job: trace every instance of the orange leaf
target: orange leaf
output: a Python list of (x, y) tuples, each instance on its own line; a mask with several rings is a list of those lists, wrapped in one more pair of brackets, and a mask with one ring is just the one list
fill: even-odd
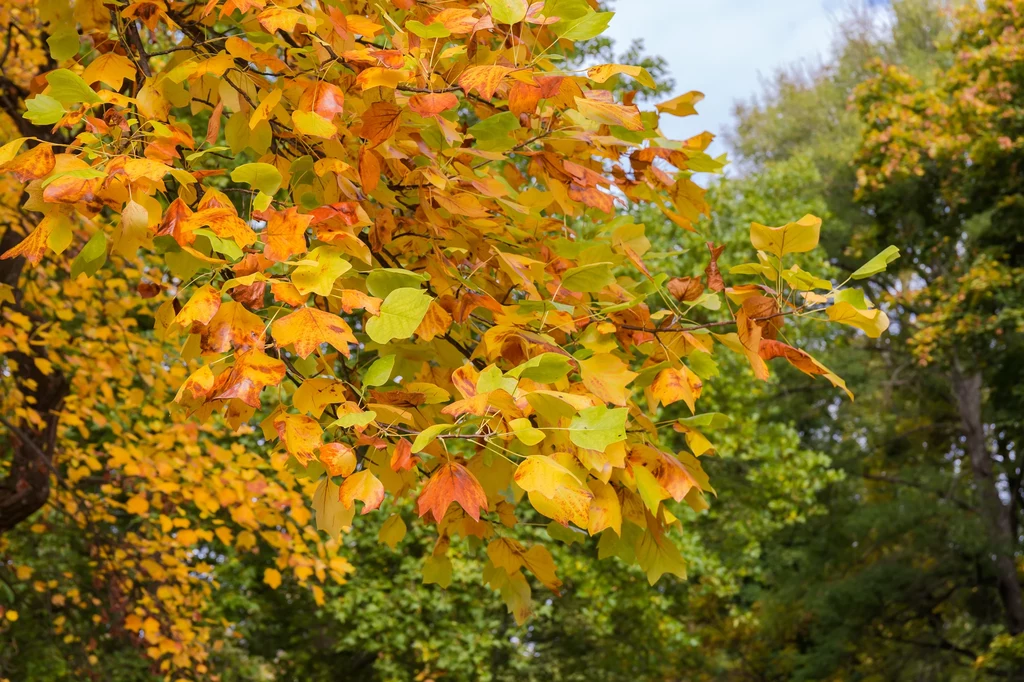
[(452, 322), (452, 318), (450, 314), (435, 301), (431, 301), (430, 305), (424, 317), (415, 331), (415, 335), (422, 341), (430, 341), (436, 337), (445, 335), (451, 326)]
[(293, 255), (304, 253), (308, 250), (304, 233), (312, 220), (312, 215), (299, 214), (297, 207), (291, 207), (284, 211), (278, 211), (271, 208), (262, 212), (262, 216), (267, 222), (264, 237), (264, 254), (267, 259), (278, 262), (286, 260)]
[(311, 111), (323, 117), (329, 121), (333, 119), (335, 115), (343, 112), (344, 92), (336, 85), (322, 81), (317, 81), (304, 91), (298, 102), (298, 110)]
[(464, 465), (454, 462), (449, 462), (442, 465), (434, 472), (417, 500), (419, 516), (423, 516), (429, 511), (437, 522), (440, 522), (452, 502), (458, 502), (468, 515), (479, 522), (480, 510), (487, 508), (487, 500), (483, 489), (474, 475)]
[(326, 469), (328, 476), (333, 477), (339, 476), (346, 477), (352, 474), (357, 464), (356, 455), (353, 448), (343, 443), (330, 443), (322, 446), (319, 452), (319, 459)]
[(281, 414), (274, 420), (273, 424), (287, 452), (304, 466), (316, 456), (321, 447), (323, 431), (317, 421), (305, 415), (287, 414)]
[(392, 470), (397, 472), (411, 469), (419, 460), (411, 454), (411, 442), (402, 437), (396, 444), (390, 462), (390, 466)]
[(192, 333), (198, 333), (209, 324), (219, 310), (221, 303), (221, 293), (215, 288), (208, 285), (199, 289), (182, 308), (174, 319), (175, 323)]
[(264, 387), (277, 385), (284, 379), (286, 372), (285, 364), (280, 360), (271, 357), (259, 350), (253, 348), (238, 355), (234, 366), (227, 372), (218, 377), (217, 388), (221, 390), (214, 397), (218, 399), (238, 399), (251, 407), (260, 408), (259, 395)]
[(223, 303), (202, 334), (201, 346), (205, 351), (217, 353), (227, 352), (231, 350), (246, 350), (252, 348), (263, 348), (264, 323), (259, 317), (247, 310), (239, 302), (229, 301)]
[(431, 117), (439, 115), (442, 112), (457, 107), (459, 103), (459, 101), (455, 94), (450, 93), (427, 93), (414, 95), (409, 99), (408, 104), (409, 108), (414, 112), (424, 117)]
[(185, 232), (190, 232), (202, 227), (209, 227), (218, 237), (234, 240), (239, 246), (244, 248), (253, 244), (257, 241), (257, 235), (246, 222), (239, 218), (234, 208), (221, 207), (207, 208), (194, 213), (181, 222), (180, 229)]
[(458, 84), (468, 96), (475, 89), (483, 99), (490, 100), (506, 75), (512, 71), (509, 67), (494, 65), (485, 65), (483, 66), (473, 66), (466, 69), (458, 79)]
[(273, 335), (280, 346), (293, 345), (297, 354), (303, 358), (308, 357), (321, 343), (328, 343), (347, 357), (350, 355), (349, 344), (358, 344), (349, 325), (341, 318), (334, 314), (310, 307), (305, 307), (273, 322)]
[(374, 151), (367, 146), (363, 145), (358, 152), (358, 167), (360, 179), (364, 194), (368, 194), (372, 193), (379, 183), (381, 171), (380, 163)]
[(362, 124), (360, 135), (369, 141), (371, 148), (382, 143), (394, 134), (398, 127), (402, 109), (394, 104), (382, 101), (373, 103), (361, 118)]
[(684, 401), (692, 413), (695, 409), (695, 402), (701, 393), (702, 381), (691, 371), (684, 366), (680, 369), (670, 368), (662, 370), (657, 376), (651, 386), (651, 393), (664, 405), (668, 405), (680, 400)]
[(356, 499), (364, 503), (361, 514), (366, 514), (379, 507), (384, 498), (385, 490), (383, 484), (368, 470), (364, 469), (349, 476), (340, 486), (339, 497), (346, 509), (352, 509)]
[(779, 357), (783, 357), (795, 367), (806, 374), (813, 376), (818, 375), (824, 376), (835, 386), (844, 390), (852, 400), (853, 394), (846, 386), (845, 381), (804, 351), (775, 340), (761, 339), (759, 347), (759, 355), (764, 361)]
[(56, 159), (51, 145), (47, 143), (42, 143), (19, 155), (0, 166), (0, 171), (10, 172), (14, 174), (19, 181), (24, 182), (44, 177), (54, 170)]

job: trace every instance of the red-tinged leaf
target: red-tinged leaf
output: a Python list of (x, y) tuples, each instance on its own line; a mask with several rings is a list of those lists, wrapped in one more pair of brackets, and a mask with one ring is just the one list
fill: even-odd
[(358, 344), (349, 325), (341, 318), (334, 314), (310, 307), (305, 307), (277, 320), (272, 325), (274, 337), (280, 346), (293, 345), (297, 354), (305, 359), (323, 343), (331, 345), (347, 357), (350, 353), (349, 344)]
[(458, 98), (454, 93), (429, 93), (413, 95), (409, 100), (408, 105), (412, 111), (424, 117), (430, 117), (437, 116), (443, 112), (456, 107), (460, 104)]
[(374, 191), (379, 184), (381, 172), (381, 166), (376, 154), (372, 149), (365, 145), (360, 148), (358, 155), (358, 167), (360, 179), (364, 194), (368, 195)]
[(260, 318), (235, 301), (228, 301), (221, 304), (219, 309), (202, 333), (201, 346), (204, 351), (216, 353), (228, 352), (232, 350), (262, 349), (264, 345), (264, 334), (265, 324)]
[(286, 376), (286, 366), (282, 361), (268, 356), (260, 350), (252, 349), (237, 355), (233, 368), (218, 377), (214, 398), (223, 400), (237, 399), (254, 408), (260, 408), (260, 394), (264, 387), (278, 385)]
[(846, 385), (845, 381), (804, 351), (775, 340), (761, 339), (759, 347), (759, 355), (763, 360), (767, 360), (782, 357), (795, 367), (806, 374), (813, 376), (818, 375), (823, 376), (835, 386), (845, 391), (852, 399), (853, 395)]
[(362, 125), (360, 132), (361, 137), (368, 140), (371, 147), (378, 146), (394, 134), (399, 125), (402, 109), (394, 104), (382, 101), (372, 103), (361, 119)]
[(483, 65), (481, 66), (472, 66), (466, 69), (458, 79), (458, 84), (468, 96), (475, 89), (483, 100), (490, 100), (506, 75), (513, 70), (509, 68), (497, 65)]
[(177, 197), (168, 207), (157, 230), (157, 236), (171, 236), (180, 246), (188, 246), (195, 242), (195, 236), (190, 230), (186, 231), (184, 228), (189, 226), (188, 219), (193, 213), (186, 203)]
[(363, 502), (362, 514), (364, 515), (378, 508), (384, 499), (385, 491), (383, 484), (368, 470), (364, 469), (349, 476), (340, 486), (339, 497), (346, 509), (351, 509), (356, 500)]
[[(208, 123), (207, 130), (204, 141), (208, 145), (215, 145), (219, 137), (221, 126), (221, 120), (224, 107), (224, 101), (220, 100), (212, 112)], [(179, 202), (179, 199), (174, 200)]]
[(509, 110), (516, 115), (529, 114), (534, 113), (541, 98), (542, 90), (539, 86), (516, 81), (511, 87), (509, 95)]
[(191, 333), (198, 333), (209, 324), (221, 307), (221, 292), (213, 287), (208, 285), (197, 290), (174, 318), (174, 322)]
[(318, 226), (329, 221), (336, 220), (347, 226), (353, 226), (359, 223), (361, 218), (361, 208), (358, 202), (350, 201), (352, 202), (340, 202), (316, 208), (310, 213), (313, 217), (312, 225)]
[(390, 466), (393, 471), (397, 472), (412, 469), (420, 460), (411, 453), (411, 442), (404, 438), (400, 438), (396, 444), (390, 460)]
[(313, 112), (330, 121), (338, 114), (343, 113), (344, 109), (344, 93), (338, 86), (328, 82), (318, 80), (313, 84), (306, 88), (299, 100), (298, 109)]
[(328, 476), (333, 477), (339, 476), (344, 477), (350, 476), (355, 470), (357, 463), (356, 453), (352, 447), (343, 443), (330, 443), (322, 446), (319, 451), (319, 459), (326, 469)]
[(464, 466), (456, 462), (447, 462), (438, 467), (432, 475), (417, 500), (418, 512), (421, 517), (430, 512), (436, 521), (440, 523), (451, 503), (457, 502), (470, 517), (479, 522), (481, 508), (487, 510), (486, 494), (475, 476)]

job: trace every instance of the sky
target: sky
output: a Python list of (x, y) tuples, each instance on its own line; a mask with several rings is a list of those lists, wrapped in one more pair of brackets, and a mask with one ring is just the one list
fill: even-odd
[[(718, 135), (729, 125), (734, 101), (747, 99), (759, 92), (761, 79), (772, 75), (778, 67), (806, 59), (815, 62), (828, 56), (839, 0), (617, 0), (612, 8), (616, 12), (605, 35), (614, 39), (619, 50), (625, 49), (634, 38), (643, 38), (647, 53), (664, 57), (676, 82), (675, 95), (695, 89), (705, 94), (705, 100), (696, 106), (700, 116), (681, 119), (669, 116), (662, 116), (662, 130), (670, 138), (681, 139), (707, 130)], [(714, 155), (727, 151), (720, 137), (709, 151)]]

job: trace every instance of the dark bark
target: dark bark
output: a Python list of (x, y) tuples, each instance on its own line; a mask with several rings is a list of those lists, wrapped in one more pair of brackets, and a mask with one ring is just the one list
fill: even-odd
[(989, 536), (995, 558), (994, 566), (999, 593), (1004, 607), (1008, 629), (1014, 635), (1024, 632), (1024, 602), (1017, 574), (1014, 553), (1016, 541), (1012, 531), (1011, 508), (1000, 499), (991, 451), (987, 445), (982, 414), (982, 376), (979, 370), (965, 370), (959, 361), (955, 359), (952, 380), (953, 392), (961, 419), (965, 438), (965, 447), (971, 466), (980, 504), (979, 510)]
[[(6, 430), (7, 452), (2, 455), (11, 457), (6, 477), (0, 481), (0, 533), (6, 532), (29, 517), (46, 503), (50, 492), (51, 476), (55, 469), (53, 460), (60, 410), (69, 388), (66, 379), (58, 370), (44, 375), (35, 364), (31, 355), (16, 351), (8, 354), (5, 359), (17, 366), (15, 378), (20, 389), (34, 408), (43, 418), (43, 425), (36, 427), (15, 425), (3, 417), (2, 422)], [(16, 288), (14, 308), (20, 307), (21, 299), (17, 286), (24, 263), (22, 258), (0, 261), (0, 282)], [(24, 237), (9, 225), (0, 239), (0, 253), (5, 252)]]

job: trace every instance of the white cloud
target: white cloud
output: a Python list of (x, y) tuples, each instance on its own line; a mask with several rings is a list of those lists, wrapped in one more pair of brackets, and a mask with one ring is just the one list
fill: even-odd
[[(676, 94), (697, 89), (707, 96), (698, 107), (699, 116), (682, 119), (666, 116), (662, 120), (662, 129), (669, 137), (682, 138), (707, 129), (719, 136), (729, 124), (734, 101), (747, 99), (760, 91), (760, 78), (771, 76), (778, 68), (805, 59), (816, 61), (827, 56), (834, 34), (832, 5), (839, 0), (618, 0), (613, 8), (616, 12), (607, 33), (622, 49), (635, 38), (643, 38), (648, 53), (664, 57), (676, 82)], [(725, 146), (717, 141), (711, 152), (721, 153)]]

